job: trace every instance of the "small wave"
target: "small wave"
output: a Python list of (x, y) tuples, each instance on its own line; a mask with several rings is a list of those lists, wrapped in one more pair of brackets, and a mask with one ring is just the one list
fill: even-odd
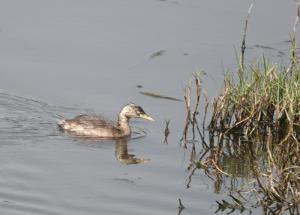
[(21, 141), (30, 141), (34, 140), (40, 142), (50, 137), (52, 138), (61, 135), (57, 129), (57, 120), (62, 118), (61, 116), (71, 112), (76, 112), (76, 109), (50, 105), (45, 102), (40, 101), (10, 94), (5, 92), (0, 92), (0, 134), (1, 144), (8, 143), (17, 143)]

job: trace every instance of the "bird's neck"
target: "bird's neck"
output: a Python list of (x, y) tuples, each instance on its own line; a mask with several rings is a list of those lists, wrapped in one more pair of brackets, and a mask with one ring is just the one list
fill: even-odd
[(119, 115), (118, 120), (118, 127), (123, 131), (125, 135), (130, 135), (131, 131), (129, 124), (129, 118), (123, 114), (122, 115), (122, 111)]

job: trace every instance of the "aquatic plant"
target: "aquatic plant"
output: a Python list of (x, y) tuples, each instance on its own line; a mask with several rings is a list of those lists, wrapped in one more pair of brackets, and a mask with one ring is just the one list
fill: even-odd
[(234, 76), (227, 74), (224, 81), (224, 89), (221, 95), (213, 102), (213, 115), (209, 127), (213, 129), (217, 128), (227, 132), (237, 132), (242, 133), (248, 136), (254, 132), (261, 132), (265, 133), (269, 131), (274, 135), (279, 138), (280, 135), (285, 135), (281, 140), (283, 143), (292, 137), (297, 142), (296, 134), (299, 129), (300, 95), (300, 85), (299, 78), (300, 70), (297, 52), (296, 35), (296, 28), (298, 23), (300, 11), (299, 6), (297, 17), (293, 28), (293, 32), (291, 40), (291, 62), (290, 66), (286, 68), (277, 64), (271, 63), (263, 57), (260, 62), (254, 63), (249, 66), (244, 66), (245, 36), (243, 38), (241, 52), (241, 59), (238, 71), (238, 82), (234, 81)]
[[(237, 210), (241, 213), (245, 211), (250, 211), (254, 208), (261, 207), (264, 214), (300, 214), (300, 76), (299, 57), (297, 51), (296, 31), (300, 15), (300, 6), (298, 10), (291, 37), (291, 46), (290, 65), (286, 67), (269, 61), (265, 57), (249, 65), (245, 65), (244, 60), (246, 46), (245, 40), (248, 21), (252, 6), (250, 6), (246, 20), (244, 29), (237, 75), (229, 73), (225, 75), (223, 92), (209, 105), (205, 98), (202, 128), (200, 130), (198, 109), (201, 97), (201, 79), (198, 75), (194, 75), (196, 94), (194, 101), (196, 107), (191, 109), (191, 86), (191, 82), (186, 89), (184, 98), (187, 112), (182, 141), (185, 147), (191, 146), (190, 164), (188, 168), (190, 172), (188, 179), (187, 188), (191, 186), (193, 176), (196, 171), (203, 170), (205, 174), (215, 182), (214, 191), (219, 194), (223, 186), (228, 192), (229, 200), (216, 201), (217, 205), (217, 212), (226, 211), (230, 213)], [(209, 107), (212, 113), (207, 126), (205, 120)], [(196, 134), (199, 134), (200, 149), (196, 150)]]

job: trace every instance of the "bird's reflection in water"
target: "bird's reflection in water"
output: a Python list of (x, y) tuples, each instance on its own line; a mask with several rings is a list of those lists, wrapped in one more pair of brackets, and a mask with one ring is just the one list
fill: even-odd
[(146, 158), (138, 158), (133, 154), (129, 154), (128, 151), (128, 138), (122, 138), (117, 140), (116, 139), (115, 150), (115, 154), (116, 158), (120, 163), (128, 165), (131, 164), (147, 163), (150, 162), (150, 159)]
[(103, 148), (101, 147), (109, 145), (114, 142), (115, 142), (115, 156), (118, 161), (123, 164), (129, 165), (132, 164), (149, 163), (151, 159), (147, 158), (138, 158), (133, 154), (129, 154), (128, 151), (128, 142), (130, 139), (135, 140), (141, 138), (145, 136), (145, 132), (139, 130), (137, 131), (133, 131), (132, 136), (130, 137), (125, 137), (114, 140), (113, 139), (109, 140), (106, 140), (102, 138), (98, 138), (82, 136), (74, 135), (73, 133), (69, 132), (63, 132), (72, 136), (74, 140), (79, 141), (81, 145), (84, 145), (88, 147), (99, 148)]

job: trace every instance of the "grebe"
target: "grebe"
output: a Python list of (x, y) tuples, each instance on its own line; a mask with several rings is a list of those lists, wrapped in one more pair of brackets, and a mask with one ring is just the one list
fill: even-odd
[(129, 120), (132, 118), (140, 118), (152, 121), (155, 121), (150, 116), (146, 114), (142, 108), (135, 104), (131, 103), (124, 106), (121, 110), (119, 114), (117, 124), (110, 122), (98, 116), (92, 115), (80, 115), (72, 119), (63, 120), (58, 123), (59, 127), (64, 131), (66, 131), (76, 135), (91, 137), (103, 138), (112, 139), (116, 139), (127, 136), (130, 136), (131, 130), (129, 124)]

